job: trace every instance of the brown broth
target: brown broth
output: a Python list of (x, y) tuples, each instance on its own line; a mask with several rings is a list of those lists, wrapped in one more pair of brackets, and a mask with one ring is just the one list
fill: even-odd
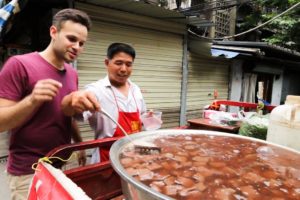
[(155, 139), (154, 143), (163, 149), (159, 155), (141, 155), (125, 150), (121, 155), (120, 160), (126, 171), (137, 180), (142, 182), (153, 189), (176, 199), (189, 200), (193, 199), (218, 200), (242, 200), (247, 199), (251, 200), (272, 199), (283, 200), (300, 199), (300, 159), (299, 154), (272, 145), (239, 138), (220, 136), (198, 135), (179, 135), (175, 136), (162, 137)]

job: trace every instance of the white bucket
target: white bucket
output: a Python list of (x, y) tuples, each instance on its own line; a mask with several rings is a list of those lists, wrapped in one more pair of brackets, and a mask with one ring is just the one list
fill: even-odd
[(270, 119), (269, 124), (267, 136), (267, 141), (273, 142), (282, 145), (295, 149), (300, 151), (300, 96), (292, 96), (288, 95), (286, 100), (285, 105), (280, 105), (273, 109), (270, 115)]

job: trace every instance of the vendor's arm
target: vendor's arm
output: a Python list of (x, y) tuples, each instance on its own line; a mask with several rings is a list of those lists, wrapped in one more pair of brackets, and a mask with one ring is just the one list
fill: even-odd
[(75, 91), (64, 97), (61, 104), (62, 109), (65, 115), (70, 116), (74, 116), (74, 115), (83, 113), (85, 111), (95, 112), (100, 110), (100, 105), (97, 100), (95, 96), (92, 92), (86, 91)]
[(43, 102), (50, 101), (55, 97), (58, 91), (62, 84), (52, 79), (44, 79), (46, 80), (41, 80), (37, 82), (31, 94), (27, 96), (20, 101), (15, 101), (3, 98), (0, 98), (0, 132), (12, 129), (22, 125), (31, 115)]
[(75, 143), (82, 142), (82, 137), (81, 137), (79, 128), (77, 123), (76, 120), (72, 119), (72, 138)]
[[(77, 122), (74, 120), (72, 120), (72, 136), (73, 140), (75, 143), (82, 142), (82, 137), (81, 137), (79, 128)], [(84, 166), (86, 163), (86, 155), (84, 150), (82, 150), (78, 152), (78, 161), (79, 165)]]

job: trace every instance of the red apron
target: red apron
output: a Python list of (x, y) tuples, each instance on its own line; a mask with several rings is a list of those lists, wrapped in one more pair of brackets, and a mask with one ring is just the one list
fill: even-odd
[[(139, 110), (133, 93), (132, 93), (137, 109), (137, 111), (135, 112), (125, 112), (120, 109), (115, 95), (114, 91), (112, 90), (118, 110), (118, 122), (123, 128), (126, 132), (127, 134), (131, 134), (135, 133), (140, 132), (142, 128), (142, 124), (140, 118)], [(109, 151), (110, 147), (101, 147), (100, 152), (99, 150), (100, 156), (100, 160), (101, 162), (109, 160)], [(124, 136), (124, 135), (121, 129), (117, 126), (115, 131), (113, 137), (117, 137)]]

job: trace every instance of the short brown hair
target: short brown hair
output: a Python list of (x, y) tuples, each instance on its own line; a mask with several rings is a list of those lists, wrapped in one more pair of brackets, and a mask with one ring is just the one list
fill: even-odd
[(89, 31), (91, 27), (91, 21), (89, 17), (85, 12), (75, 9), (67, 8), (69, 9), (65, 9), (61, 10), (55, 14), (52, 21), (52, 25), (56, 26), (57, 29), (60, 30), (64, 22), (69, 20), (75, 22), (75, 23), (79, 23), (85, 26), (87, 29)]

